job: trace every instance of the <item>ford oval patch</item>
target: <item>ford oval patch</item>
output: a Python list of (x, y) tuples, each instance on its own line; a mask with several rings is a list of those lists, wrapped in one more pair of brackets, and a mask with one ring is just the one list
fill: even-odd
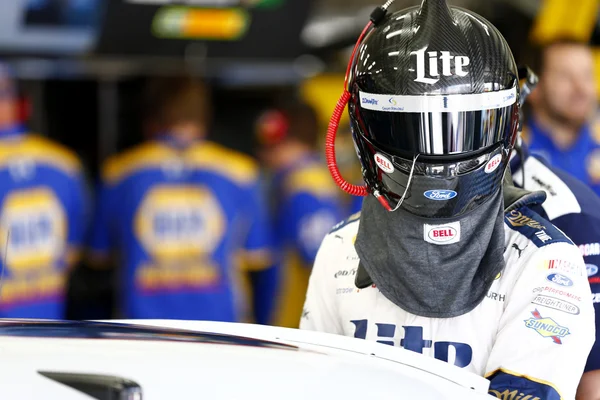
[(450, 190), (430, 190), (425, 192), (424, 191), (424, 196), (429, 199), (431, 200), (440, 201), (446, 201), (451, 199), (457, 196), (457, 192)]
[(590, 277), (596, 275), (598, 272), (598, 266), (597, 266), (593, 264), (586, 264), (586, 268), (588, 277)]
[(571, 279), (564, 275), (556, 273), (554, 273), (547, 276), (547, 280), (556, 284), (560, 286), (569, 287), (573, 286), (574, 283)]

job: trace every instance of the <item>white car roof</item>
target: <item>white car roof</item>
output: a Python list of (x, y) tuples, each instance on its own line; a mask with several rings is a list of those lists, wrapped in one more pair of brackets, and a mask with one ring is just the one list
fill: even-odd
[(109, 387), (113, 387), (113, 393), (129, 391), (130, 400), (195, 398), (202, 399), (356, 399), (393, 397), (399, 399), (452, 399), (471, 400), (492, 398), (486, 394), (489, 382), (483, 378), (431, 358), (399, 348), (352, 338), (320, 333), (255, 325), (189, 321), (120, 321), (102, 322), (16, 321), (0, 320), (0, 389), (4, 399), (108, 399)]

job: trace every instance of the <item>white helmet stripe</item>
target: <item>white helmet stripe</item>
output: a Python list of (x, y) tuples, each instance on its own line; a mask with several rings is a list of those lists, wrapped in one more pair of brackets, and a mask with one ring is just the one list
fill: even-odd
[(517, 87), (509, 89), (500, 91), (472, 94), (434, 95), (395, 95), (373, 94), (360, 91), (360, 102), (362, 108), (377, 111), (391, 112), (410, 113), (445, 112), (461, 112), (478, 111), (508, 107), (517, 102)]

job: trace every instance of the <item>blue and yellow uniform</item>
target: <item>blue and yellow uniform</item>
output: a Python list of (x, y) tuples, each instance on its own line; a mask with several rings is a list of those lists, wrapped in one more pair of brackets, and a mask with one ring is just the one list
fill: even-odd
[(113, 248), (119, 253), (121, 306), (124, 316), (128, 318), (161, 318), (234, 321), (245, 319), (245, 303), (240, 281), (242, 270), (239, 261), (240, 251), (245, 253), (244, 260), (253, 260), (254, 267), (270, 265), (269, 255), (271, 237), (269, 233), (266, 208), (258, 186), (258, 168), (250, 158), (209, 142), (198, 142), (182, 149), (165, 141), (151, 141), (108, 160), (103, 168), (101, 185), (91, 246), (95, 253), (106, 254)]
[(86, 188), (84, 175), (79, 160), (72, 152), (53, 142), (40, 136), (28, 134), (24, 127), (18, 126), (0, 131), (0, 248), (2, 268), (0, 290), (0, 316), (7, 318), (64, 318), (65, 306), (65, 285), (68, 268), (75, 263), (86, 230)]
[(523, 136), (533, 154), (538, 154), (548, 161), (551, 165), (564, 171), (583, 182), (593, 189), (600, 196), (600, 123), (588, 124), (584, 125), (579, 132), (576, 140), (570, 148), (566, 150), (562, 150), (556, 147), (549, 135), (532, 117), (523, 133)]
[(317, 252), (323, 239), (330, 230), (344, 216), (339, 196), (339, 191), (324, 165), (317, 157), (307, 157), (276, 174), (272, 190), (278, 198), (275, 214), (274, 223), (278, 247), (281, 252), (282, 261), (284, 265), (282, 269), (282, 284), (275, 323), (280, 326), (291, 327), (298, 327), (305, 298), (308, 281)]

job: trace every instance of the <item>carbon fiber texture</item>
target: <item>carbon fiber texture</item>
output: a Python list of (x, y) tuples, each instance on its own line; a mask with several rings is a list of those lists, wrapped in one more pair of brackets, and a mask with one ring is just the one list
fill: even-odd
[[(518, 102), (505, 108), (463, 112), (444, 112), (432, 119), (432, 113), (383, 112), (363, 109), (360, 105), (360, 91), (373, 94), (422, 96), (437, 95), (476, 94), (518, 87), (518, 72), (513, 56), (505, 40), (495, 27), (481, 16), (461, 8), (448, 7), (445, 0), (424, 0), (421, 7), (413, 7), (392, 14), (368, 33), (360, 46), (352, 68), (351, 95), (349, 110), (354, 138), (363, 168), (363, 175), (368, 186), (383, 193), (393, 207), (403, 195), (408, 179), (408, 172), (398, 167), (391, 173), (386, 173), (374, 163), (375, 153), (411, 160), (415, 154), (422, 155), (421, 161), (450, 165), (487, 154), (489, 159), (495, 154), (501, 154), (502, 162), (494, 172), (484, 172), (485, 166), (447, 179), (433, 178), (417, 171), (402, 207), (416, 215), (437, 218), (447, 218), (466, 213), (484, 202), (497, 191), (501, 184), (509, 153), (516, 134), (518, 121)], [(446, 202), (428, 200), (422, 196), (426, 190), (452, 190), (458, 193), (455, 198)], [(469, 63), (464, 70), (451, 63), (448, 75), (448, 52), (454, 61), (458, 57), (468, 57)], [(422, 144), (432, 141), (443, 142), (443, 152), (433, 151)], [(417, 68), (417, 56), (415, 52), (426, 54), (424, 71)], [(440, 121), (433, 130), (432, 120)], [(446, 54), (446, 60), (441, 59), (442, 52)]]
[[(517, 75), (517, 68), (511, 52), (505, 40), (495, 27), (482, 17), (467, 10), (455, 7), (449, 8), (444, 0), (425, 0), (421, 7), (413, 7), (392, 14), (383, 22), (366, 36), (359, 50), (353, 70), (355, 88), (372, 93), (410, 95), (435, 94), (457, 94), (480, 93), (491, 90), (495, 91), (512, 87)], [(439, 81), (433, 85), (414, 81), (416, 77), (415, 56), (410, 53), (424, 49), (428, 52), (437, 52), (448, 51), (454, 56), (467, 56), (470, 60), (467, 76), (460, 76), (453, 72), (452, 76), (441, 76)]]

